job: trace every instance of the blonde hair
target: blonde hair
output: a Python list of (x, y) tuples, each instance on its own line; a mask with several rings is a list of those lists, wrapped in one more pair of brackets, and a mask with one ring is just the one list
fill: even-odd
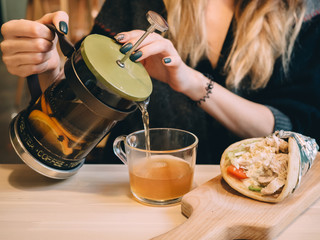
[(169, 26), (168, 37), (173, 43), (181, 57), (185, 61), (189, 61), (191, 66), (194, 67), (202, 57), (207, 55), (207, 41), (205, 25), (205, 16), (204, 16), (206, 5), (207, 0), (164, 0), (165, 5), (167, 10), (167, 19)]
[[(249, 77), (250, 81), (249, 87), (252, 89), (264, 88), (268, 82), (273, 72), (273, 68), (276, 60), (281, 56), (283, 69), (286, 73), (289, 66), (292, 50), (297, 36), (300, 30), (303, 20), (305, 9), (303, 0), (235, 0), (235, 11), (234, 16), (235, 22), (234, 41), (224, 69), (227, 76), (226, 83), (228, 87), (237, 88), (244, 84), (243, 80)], [(208, 0), (164, 0), (167, 11), (167, 18), (170, 28), (168, 34), (169, 39), (173, 42), (182, 59), (188, 62), (193, 68), (204, 57), (208, 56), (208, 46), (205, 23), (206, 16), (205, 11)]]

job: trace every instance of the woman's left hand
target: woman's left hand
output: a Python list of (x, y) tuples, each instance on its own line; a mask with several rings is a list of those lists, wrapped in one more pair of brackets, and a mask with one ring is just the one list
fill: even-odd
[[(170, 40), (166, 39), (157, 33), (150, 33), (143, 41), (131, 56), (132, 60), (141, 62), (144, 66), (151, 77), (168, 84), (173, 90), (184, 93), (184, 92), (188, 92), (188, 88), (192, 87), (192, 74), (190, 75), (194, 70), (186, 65), (182, 60), (177, 51)], [(132, 44), (131, 47), (137, 42), (144, 32), (140, 30), (134, 30), (132, 31), (119, 33), (115, 38), (120, 43), (124, 44), (124, 46), (131, 46), (126, 44)], [(130, 50), (130, 47), (121, 47), (126, 50), (126, 52)]]

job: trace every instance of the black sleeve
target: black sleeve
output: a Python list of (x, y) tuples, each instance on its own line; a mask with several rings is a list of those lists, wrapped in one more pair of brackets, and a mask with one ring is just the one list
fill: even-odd
[(316, 139), (319, 144), (320, 140), (320, 56), (320, 14), (304, 23), (295, 45), (288, 74), (284, 75), (280, 64), (278, 63), (268, 85), (255, 100), (255, 101), (272, 107), (289, 118), (292, 126), (292, 131), (298, 132)]
[(282, 112), (275, 108), (271, 106), (266, 105), (272, 113), (274, 117), (275, 122), (273, 131), (282, 130), (288, 131), (292, 131), (292, 123), (289, 117)]
[(147, 30), (149, 24), (146, 18), (146, 13), (150, 10), (154, 11), (160, 14), (164, 17), (166, 17), (164, 4), (163, 4), (162, 0), (106, 0), (103, 5), (98, 15), (95, 20), (94, 26), (91, 33), (96, 33), (106, 35), (110, 37), (114, 36), (118, 33), (124, 31), (129, 31), (135, 29)]

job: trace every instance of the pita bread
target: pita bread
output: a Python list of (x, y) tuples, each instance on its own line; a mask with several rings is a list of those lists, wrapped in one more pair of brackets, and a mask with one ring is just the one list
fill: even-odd
[(244, 180), (235, 177), (228, 173), (227, 169), (229, 165), (231, 165), (231, 160), (229, 157), (229, 153), (235, 151), (245, 145), (259, 142), (263, 142), (266, 138), (253, 138), (240, 141), (233, 144), (228, 147), (224, 152), (221, 159), (220, 165), (222, 176), (227, 183), (234, 189), (240, 193), (246, 196), (260, 201), (276, 203), (281, 201), (290, 195), (293, 191), (297, 184), (299, 174), (300, 162), (300, 154), (298, 145), (294, 138), (290, 137), (288, 140), (288, 149), (287, 147), (288, 155), (288, 160), (286, 164), (287, 169), (286, 174), (285, 182), (283, 186), (273, 194), (264, 194), (260, 192), (256, 191), (249, 190), (248, 186), (244, 184)]

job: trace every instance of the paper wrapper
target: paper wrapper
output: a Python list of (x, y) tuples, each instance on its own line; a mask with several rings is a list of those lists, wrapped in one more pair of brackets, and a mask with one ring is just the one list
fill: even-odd
[(289, 157), (287, 169), (287, 177), (286, 182), (279, 194), (271, 195), (262, 195), (261, 193), (257, 192), (250, 191), (242, 182), (243, 181), (231, 176), (227, 173), (227, 168), (230, 164), (227, 158), (228, 152), (229, 152), (239, 147), (240, 145), (249, 141), (256, 141), (263, 140), (263, 138), (258, 138), (246, 139), (235, 143), (229, 146), (222, 155), (220, 164), (222, 176), (224, 179), (232, 188), (246, 196), (260, 201), (271, 202), (277, 203), (281, 201), (290, 195), (299, 187), (302, 178), (307, 172), (311, 167), (318, 151), (319, 147), (314, 139), (294, 132), (280, 130), (272, 134), (282, 139), (288, 140), (288, 152)]

